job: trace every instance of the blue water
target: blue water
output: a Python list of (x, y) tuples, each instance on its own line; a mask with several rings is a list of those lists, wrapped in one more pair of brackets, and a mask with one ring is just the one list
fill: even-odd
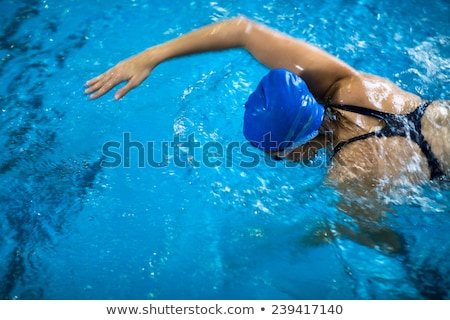
[[(273, 164), (259, 154), (260, 165), (247, 169), (241, 164), (252, 159), (236, 148), (211, 160), (222, 160), (221, 165), (175, 165), (175, 159), (188, 164), (189, 154), (183, 149), (179, 159), (171, 153), (167, 165), (140, 167), (137, 147), (131, 150), (129, 167), (104, 168), (102, 148), (108, 141), (122, 141), (126, 132), (134, 142), (153, 142), (157, 160), (165, 142), (173, 142), (175, 134), (184, 142), (191, 136), (202, 146), (213, 141), (223, 146), (246, 143), (242, 135), (242, 109), (247, 97), (267, 70), (240, 49), (173, 60), (157, 67), (148, 80), (121, 101), (113, 101), (112, 94), (92, 102), (83, 95), (85, 81), (133, 54), (201, 26), (241, 14), (318, 45), (361, 70), (387, 77), (402, 87), (429, 99), (449, 99), (450, 65), (449, 4), (447, 0), (427, 1), (332, 0), (322, 1), (171, 1), (116, 0), (104, 1), (1, 1), (0, 6), (0, 122), (0, 209), (0, 298), (5, 299), (429, 299), (450, 297), (449, 231), (450, 227), (449, 185), (412, 186), (386, 197), (383, 206), (377, 208), (381, 221), (339, 210), (337, 192), (324, 183), (326, 169), (320, 165), (288, 167), (283, 163)], [(397, 253), (386, 249), (386, 242), (367, 230), (389, 230), (403, 247)], [(356, 238), (339, 236), (332, 240), (329, 234), (341, 235), (342, 226), (354, 231)], [(374, 246), (365, 246), (355, 239), (371, 238)], [(195, 160), (203, 158), (196, 149)]]

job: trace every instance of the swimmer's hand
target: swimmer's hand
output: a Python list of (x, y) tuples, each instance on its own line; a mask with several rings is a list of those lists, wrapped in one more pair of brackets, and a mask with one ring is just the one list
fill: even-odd
[(151, 50), (148, 50), (120, 62), (112, 68), (100, 75), (86, 82), (87, 88), (84, 93), (89, 94), (91, 99), (95, 99), (102, 96), (118, 85), (123, 82), (127, 82), (125, 86), (118, 90), (114, 95), (114, 99), (119, 100), (131, 90), (139, 85), (148, 77), (155, 66), (154, 60), (152, 57)]

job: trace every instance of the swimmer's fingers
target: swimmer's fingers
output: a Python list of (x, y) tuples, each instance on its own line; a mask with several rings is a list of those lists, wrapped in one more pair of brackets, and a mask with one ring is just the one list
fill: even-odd
[(124, 96), (131, 90), (138, 86), (148, 77), (149, 73), (148, 71), (144, 71), (144, 72), (138, 74), (132, 77), (127, 83), (127, 84), (117, 91), (114, 96), (114, 99), (118, 100), (122, 98)]
[(86, 94), (92, 93), (100, 88), (103, 83), (104, 85), (105, 80), (110, 77), (110, 76), (113, 72), (113, 69), (111, 69), (98, 76), (87, 81), (85, 84), (88, 88), (85, 91)]
[(120, 99), (132, 89), (139, 85), (148, 77), (154, 66), (152, 63), (148, 63), (145, 55), (141, 54), (120, 62), (115, 66), (101, 75), (90, 80), (85, 84), (89, 87), (85, 90), (85, 94), (91, 94), (90, 98), (95, 99), (105, 94), (122, 82), (128, 82), (125, 86), (118, 90), (114, 97), (116, 99)]
[(102, 80), (102, 78), (106, 75), (109, 70), (108, 71), (96, 77), (89, 80), (84, 84), (90, 88), (86, 89), (86, 92), (91, 91), (91, 88), (96, 84)]
[(89, 87), (84, 91), (85, 94), (89, 94), (99, 89), (100, 87), (100, 83), (102, 76), (103, 75), (101, 75), (86, 82), (85, 85), (85, 86)]
[(122, 73), (118, 71), (113, 68), (103, 74), (88, 81), (86, 84), (89, 87), (85, 90), (85, 94), (91, 94), (90, 97), (91, 99), (95, 99), (107, 93), (113, 88), (122, 82), (127, 80), (127, 77), (122, 74)]

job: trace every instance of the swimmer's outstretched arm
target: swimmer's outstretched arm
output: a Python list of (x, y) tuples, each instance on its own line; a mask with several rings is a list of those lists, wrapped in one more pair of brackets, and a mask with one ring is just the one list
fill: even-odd
[(308, 84), (309, 88), (318, 100), (324, 98), (329, 90), (337, 81), (354, 75), (355, 71), (343, 62), (315, 46), (276, 31), (244, 17), (239, 17), (217, 23), (198, 29), (165, 43), (148, 49), (119, 63), (104, 73), (90, 80), (85, 84), (89, 87), (84, 91), (93, 99), (100, 97), (122, 82), (128, 83), (114, 94), (114, 99), (120, 99), (130, 91), (144, 81), (158, 64), (173, 58), (197, 53), (235, 48), (244, 48), (258, 60), (271, 69), (276, 68), (282, 68), (287, 69), (301, 76)]

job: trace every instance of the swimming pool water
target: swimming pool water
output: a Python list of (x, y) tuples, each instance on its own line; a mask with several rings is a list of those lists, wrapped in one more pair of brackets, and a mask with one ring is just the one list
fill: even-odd
[[(287, 168), (285, 163), (273, 163), (259, 155), (259, 165), (248, 169), (242, 164), (254, 159), (241, 150), (224, 148), (245, 143), (242, 133), (243, 103), (267, 70), (241, 50), (204, 54), (170, 61), (157, 67), (147, 81), (121, 101), (113, 101), (112, 94), (92, 102), (83, 95), (85, 81), (132, 54), (206, 24), (242, 14), (280, 30), (315, 43), (359, 69), (384, 76), (427, 99), (448, 99), (450, 58), (449, 1), (377, 1), (373, 0), (335, 1), (170, 1), (4, 1), (0, 2), (1, 35), (0, 40), (0, 146), (1, 204), (0, 227), (0, 298), (5, 299), (417, 299), (450, 298), (449, 230), (450, 226), (449, 187), (444, 184), (410, 187), (386, 197), (386, 204), (377, 209), (383, 221), (358, 220), (338, 209), (336, 192), (324, 183), (325, 170), (319, 158), (311, 167), (299, 166)], [(176, 136), (185, 142), (191, 137), (203, 147), (212, 141), (225, 150), (212, 149), (221, 165), (192, 165), (203, 157), (200, 148), (190, 155), (183, 148), (178, 155), (170, 153), (166, 166), (160, 157), (165, 142), (173, 142)], [(129, 166), (102, 167), (101, 163), (109, 159), (101, 152), (106, 142), (124, 142), (125, 132), (131, 141), (142, 143), (145, 165), (140, 168), (138, 146), (131, 150)], [(387, 254), (385, 241), (357, 226), (355, 221), (377, 230), (391, 230), (402, 246), (401, 252)], [(358, 240), (370, 238), (376, 248), (361, 245), (355, 238), (342, 236), (331, 241), (329, 234), (340, 235), (343, 227), (354, 231)], [(158, 169), (147, 163), (150, 154), (163, 164)], [(185, 163), (185, 167), (176, 165), (175, 160)], [(154, 149), (148, 148), (147, 142), (153, 142)]]

